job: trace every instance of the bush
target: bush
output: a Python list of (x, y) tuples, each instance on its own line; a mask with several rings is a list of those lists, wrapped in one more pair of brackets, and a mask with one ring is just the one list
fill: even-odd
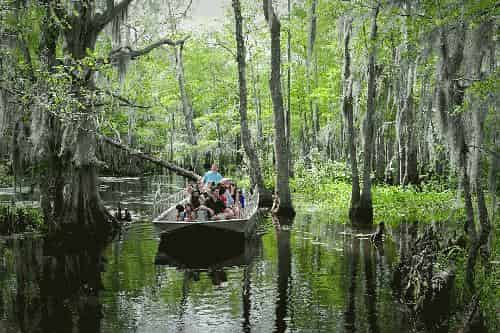
[(43, 225), (43, 219), (41, 214), (38, 209), (34, 208), (21, 207), (9, 206), (0, 206), (0, 234), (5, 235), (9, 235), (15, 233), (20, 233), (25, 232), (36, 231), (40, 230)]

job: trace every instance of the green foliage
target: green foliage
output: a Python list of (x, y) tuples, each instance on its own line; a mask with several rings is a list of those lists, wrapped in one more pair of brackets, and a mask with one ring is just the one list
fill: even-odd
[(475, 277), (476, 279), (476, 285), (479, 287), (480, 305), (486, 320), (487, 326), (491, 332), (498, 332), (500, 329), (500, 319), (499, 315), (500, 303), (500, 240), (498, 236), (500, 233), (500, 219), (497, 213), (495, 221), (491, 221), (493, 225), (492, 232), (493, 235), (491, 245), (491, 256), (488, 263), (481, 263)]
[(1, 164), (0, 162), (0, 186), (11, 186), (13, 183), (13, 176), (10, 171), (10, 169), (7, 164), (2, 162)]
[(0, 205), (0, 234), (5, 235), (9, 235), (14, 233), (18, 233), (34, 231), (40, 231), (43, 227), (43, 218), (39, 210), (35, 208), (21, 207)]
[[(442, 221), (462, 221), (464, 216), (463, 208), (457, 204), (454, 191), (448, 190), (443, 190), (439, 192), (432, 190), (420, 190), (411, 186), (404, 188), (396, 186), (380, 185), (373, 187), (374, 223), (382, 221), (388, 224), (397, 224), (403, 221), (417, 221), (421, 222)], [(344, 222), (348, 221), (348, 213), (351, 195), (350, 174), (345, 164), (337, 162), (329, 162), (320, 164), (316, 162), (312, 164), (312, 168), (306, 168), (298, 162), (296, 166), (296, 176), (290, 184), (300, 199), (319, 206), (323, 209), (337, 211), (342, 217)]]

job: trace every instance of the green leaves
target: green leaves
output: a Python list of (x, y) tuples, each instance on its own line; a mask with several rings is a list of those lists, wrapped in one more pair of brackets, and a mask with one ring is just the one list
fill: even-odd
[[(434, 221), (455, 221), (464, 219), (464, 211), (462, 206), (457, 202), (455, 193), (450, 190), (437, 191), (432, 189), (420, 191), (416, 188), (411, 186), (404, 188), (398, 186), (380, 185), (374, 185), (373, 189), (374, 224), (383, 221), (388, 224), (397, 224), (403, 221), (416, 221), (426, 223)], [(307, 168), (300, 162), (296, 162), (296, 176), (290, 184), (301, 200), (329, 210), (337, 211), (342, 218), (342, 222), (347, 222), (351, 195), (350, 174), (345, 163), (333, 162), (323, 162), (319, 159), (313, 159), (311, 167)]]

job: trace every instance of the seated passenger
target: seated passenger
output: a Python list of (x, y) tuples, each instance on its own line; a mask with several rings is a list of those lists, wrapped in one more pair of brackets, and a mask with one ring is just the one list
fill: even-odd
[(227, 198), (225, 194), (225, 188), (223, 185), (219, 185), (214, 192), (215, 194), (216, 192), (216, 199), (220, 200), (224, 203), (225, 207), (228, 207), (227, 202)]
[(183, 205), (179, 204), (175, 206), (177, 212), (176, 217), (176, 221), (184, 221), (185, 216), (184, 207)]
[(190, 203), (186, 203), (184, 207), (184, 221), (193, 221), (195, 220), (193, 207)]
[(216, 214), (213, 218), (217, 220), (228, 219), (234, 218), (234, 213), (232, 209), (227, 207), (226, 208), (225, 200), (225, 196), (222, 192), (221, 194), (218, 188), (214, 190), (215, 202), (215, 214)]
[(233, 182), (230, 182), (229, 187), (229, 195), (230, 195), (233, 202), (233, 203), (232, 207), (236, 217), (240, 217), (241, 215), (241, 208), (243, 208), (243, 207), (240, 201), (241, 196), (240, 192), (241, 192)]
[[(211, 218), (215, 215), (215, 201), (212, 197), (208, 192), (205, 192), (200, 198), (200, 205), (197, 209), (199, 217), (201, 213), (201, 218), (199, 219), (203, 221), (202, 217), (203, 218), (206, 212), (206, 221), (207, 220)], [(205, 213), (202, 213), (203, 210)]]
[(189, 202), (192, 206), (194, 210), (200, 206), (200, 194), (199, 190), (195, 189), (194, 189), (191, 194), (189, 200)]
[(245, 197), (242, 190), (240, 189), (238, 189), (239, 202), (241, 207), (241, 208), (245, 208)]
[(221, 181), (222, 186), (223, 185), (220, 190), (221, 193), (224, 194), (225, 198), (225, 203), (227, 208), (228, 207), (229, 208), (233, 206), (235, 202), (231, 194), (230, 189), (231, 185), (231, 181), (229, 179), (225, 178)]
[(196, 215), (197, 215), (196, 220), (201, 221), (207, 221), (212, 214), (211, 215), (210, 210), (209, 208), (205, 206), (205, 200), (204, 196), (201, 196), (200, 199), (200, 205), (199, 207), (195, 209)]

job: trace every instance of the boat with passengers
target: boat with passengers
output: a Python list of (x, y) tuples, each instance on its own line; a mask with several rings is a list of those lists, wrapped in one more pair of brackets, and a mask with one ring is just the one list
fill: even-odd
[(202, 229), (207, 228), (224, 231), (229, 231), (241, 234), (248, 238), (252, 233), (255, 227), (259, 203), (259, 193), (256, 187), (253, 191), (246, 196), (244, 208), (240, 208), (238, 217), (227, 219), (219, 219), (215, 220), (211, 219), (206, 220), (178, 221), (176, 206), (180, 205), (184, 205), (189, 202), (190, 195), (186, 189), (181, 190), (164, 198), (161, 197), (161, 193), (157, 192), (155, 196), (153, 208), (154, 216), (153, 223), (156, 230), (159, 234), (166, 233), (170, 233), (180, 230), (198, 232)]

